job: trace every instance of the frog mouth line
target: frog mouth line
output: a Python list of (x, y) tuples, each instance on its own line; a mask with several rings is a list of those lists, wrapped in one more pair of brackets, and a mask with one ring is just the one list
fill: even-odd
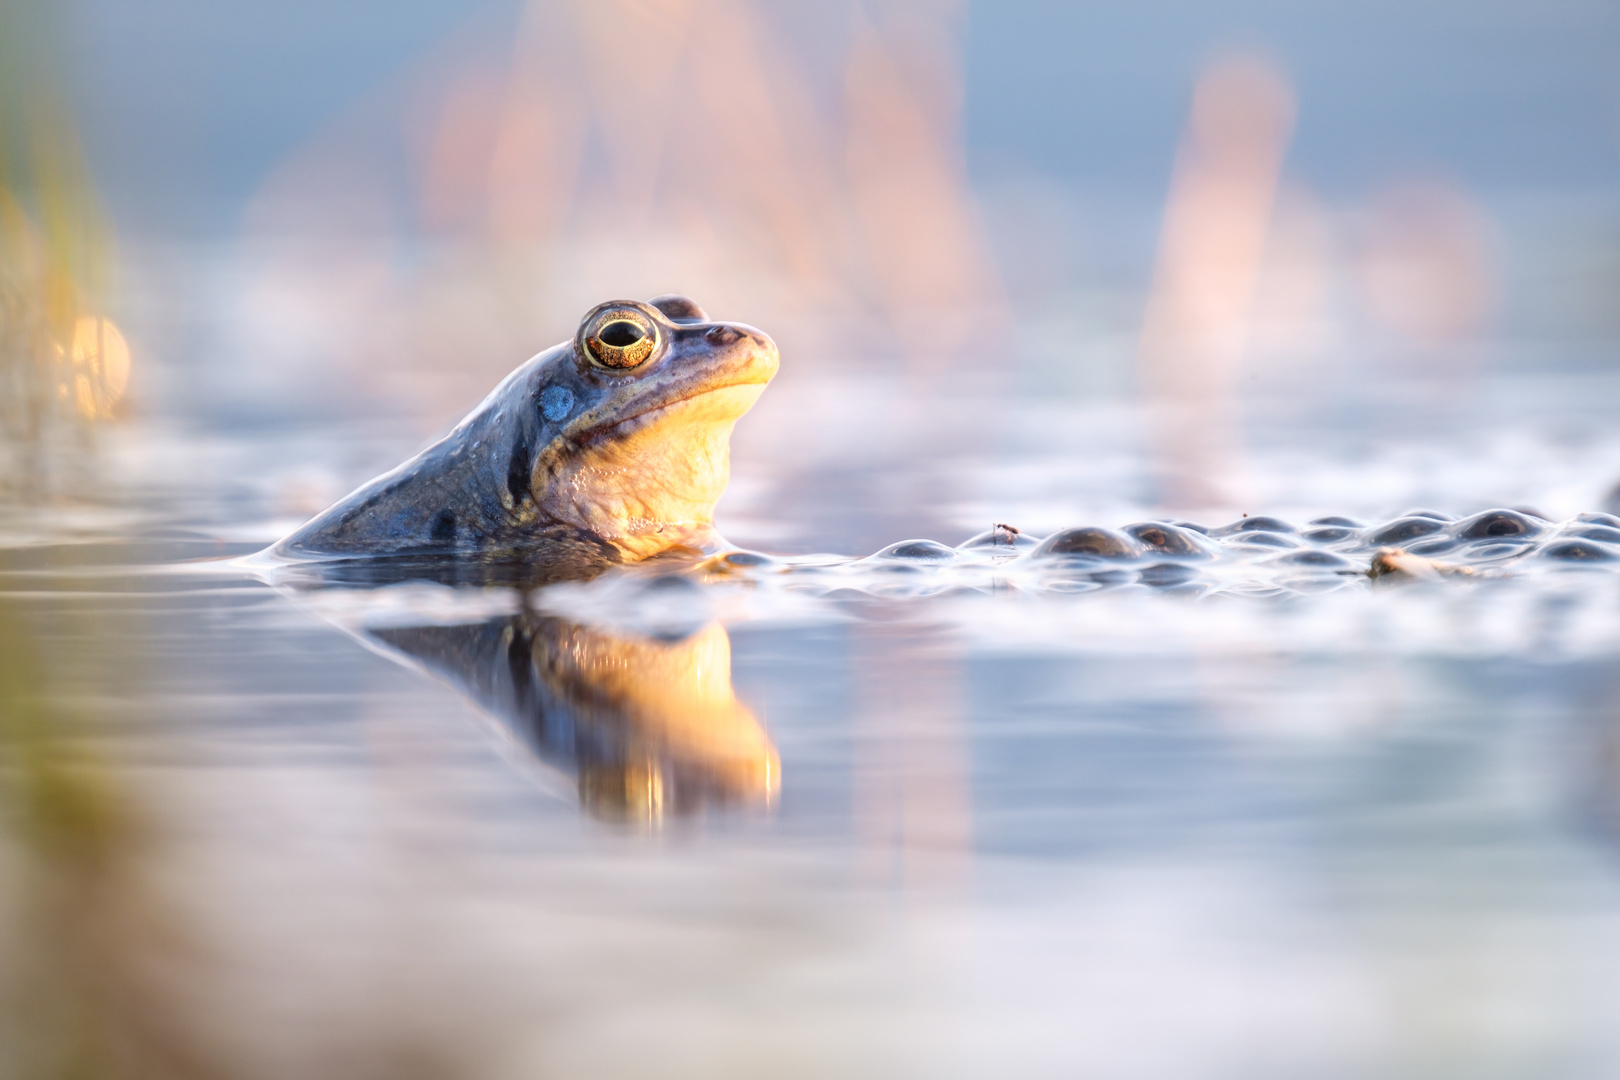
[(746, 386), (768, 386), (769, 379), (746, 379), (709, 388), (651, 406), (627, 417), (596, 425), (573, 437), (573, 442), (582, 447), (597, 441), (610, 432), (614, 432), (659, 413), (713, 394)]

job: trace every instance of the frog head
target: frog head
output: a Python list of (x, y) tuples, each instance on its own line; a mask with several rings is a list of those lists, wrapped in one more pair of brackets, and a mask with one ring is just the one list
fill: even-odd
[(534, 457), (528, 491), (543, 519), (565, 523), (610, 541), (630, 558), (648, 557), (712, 527), (714, 505), (729, 483), (730, 436), (734, 423), (751, 408), (778, 369), (778, 354), (772, 339), (749, 326), (708, 320), (695, 303), (680, 297), (661, 297), (647, 304), (616, 300), (593, 308), (580, 323), (570, 353), (554, 367), (537, 397), (542, 419), (557, 426)]

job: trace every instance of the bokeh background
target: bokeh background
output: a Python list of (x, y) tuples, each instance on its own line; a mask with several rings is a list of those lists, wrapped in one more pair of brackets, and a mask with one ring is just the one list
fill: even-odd
[(735, 543), (774, 552), (865, 554), (908, 536), (956, 543), (998, 521), (1044, 530), (1175, 514), (1205, 520), (1528, 506), (1557, 519), (1615, 504), (1620, 443), (1620, 6), (1603, 0), (1061, 3), (1032, 0), (347, 0), (0, 0), (0, 1074), (33, 1077), (972, 1076), (1606, 1078), (1617, 1072), (1620, 609), (1602, 566), (1483, 588), (1181, 603), (1153, 594), (856, 599), (725, 616), (682, 644), (651, 634), (601, 647), (640, 696), (660, 700), (659, 664), (693, 674), (688, 696), (724, 703), (733, 736), (782, 766), (769, 810), (627, 825), (591, 816), (584, 779), (538, 769), (488, 700), (507, 669), (439, 673), (386, 645), (511, 615), (516, 598), (423, 589), (293, 596), (204, 558), (251, 552), (447, 430), (499, 380), (604, 299), (680, 292), (779, 341), (783, 372), (739, 430), (719, 525)]
[[(1612, 373), (1620, 321), (1620, 14), (1601, 2), (1325, 6), (901, 2), (835, 4), (719, 2), (208, 4), (160, 1), (13, 7), (34, 76), (101, 220), (105, 249), (79, 276), (133, 347), (124, 414), (208, 431), (385, 419), (397, 442), (333, 468), (283, 450), (255, 469), (275, 490), (253, 494), (283, 521), (314, 511), (395, 454), (440, 433), (520, 360), (569, 334), (582, 311), (603, 298), (677, 291), (775, 335), (786, 357), (781, 382), (739, 434), (738, 486), (724, 512), (741, 541), (868, 550), (901, 534), (954, 534), (998, 512), (1044, 528), (1130, 504), (1214, 513), (1355, 498), (1355, 485), (1282, 490), (1254, 456), (1278, 444), (1367, 456), (1367, 447), (1324, 446), (1324, 429), (1412, 444), (1452, 423), (1567, 428), (1569, 403), (1612, 404), (1589, 387), (1541, 407), (1513, 381), (1522, 372), (1583, 377)], [(1048, 466), (1013, 508), (993, 509), (1020, 480), (974, 478), (967, 446)], [(886, 462), (939, 460), (914, 497), (885, 490)], [(1553, 498), (1594, 507), (1606, 493), (1585, 476)], [(1362, 483), (1386, 512), (1414, 485)], [(1505, 482), (1455, 499), (1533, 498)], [(1052, 475), (1077, 459), (1112, 486)]]

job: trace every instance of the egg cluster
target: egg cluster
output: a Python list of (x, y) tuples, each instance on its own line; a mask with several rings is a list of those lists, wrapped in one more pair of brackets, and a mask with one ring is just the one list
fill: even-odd
[(847, 590), (877, 595), (935, 594), (954, 590), (1059, 592), (1143, 587), (1197, 596), (1217, 592), (1248, 595), (1321, 593), (1385, 578), (1500, 577), (1579, 567), (1620, 569), (1620, 517), (1590, 512), (1559, 524), (1519, 509), (1491, 509), (1461, 518), (1430, 510), (1414, 510), (1384, 522), (1368, 523), (1340, 516), (1318, 518), (1299, 526), (1274, 517), (1254, 515), (1214, 528), (1183, 520), (1144, 521), (1119, 527), (1076, 526), (1039, 538), (1001, 524), (954, 547), (929, 540), (902, 541), (861, 560), (818, 557), (780, 559), (739, 550), (712, 558), (703, 570), (715, 576), (784, 577), (782, 585), (819, 592)]

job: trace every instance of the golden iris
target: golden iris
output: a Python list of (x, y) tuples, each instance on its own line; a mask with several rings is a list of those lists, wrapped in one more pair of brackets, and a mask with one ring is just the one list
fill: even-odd
[(645, 315), (633, 308), (620, 308), (602, 312), (596, 316), (584, 337), (586, 347), (591, 359), (602, 366), (622, 370), (637, 367), (651, 357), (657, 342), (657, 329)]

